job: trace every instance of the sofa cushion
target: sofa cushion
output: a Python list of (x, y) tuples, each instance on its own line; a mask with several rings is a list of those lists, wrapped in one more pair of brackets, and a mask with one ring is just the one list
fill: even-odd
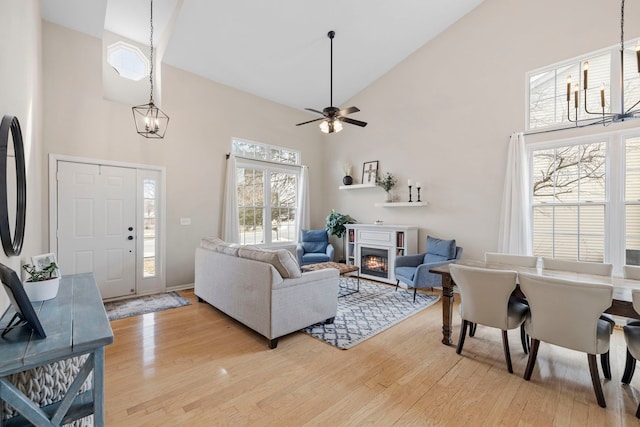
[(225, 242), (221, 242), (215, 249), (217, 252), (222, 253), (233, 256), (238, 256), (238, 252), (241, 246), (238, 244)]
[(326, 253), (328, 242), (328, 236), (326, 230), (322, 229), (323, 230), (301, 230), (301, 243), (304, 249), (305, 253), (309, 252), (314, 253)]
[(279, 273), (284, 278), (297, 278), (301, 277), (301, 272), (297, 261), (292, 253), (285, 249), (271, 250), (249, 249), (244, 247), (240, 247), (238, 254), (239, 257), (268, 263), (274, 266)]
[(302, 257), (302, 261), (305, 265), (307, 264), (311, 264), (322, 263), (332, 261), (326, 253), (305, 253)]
[(241, 245), (234, 243), (229, 243), (222, 240), (216, 237), (206, 237), (201, 240), (201, 247), (221, 253), (233, 256), (238, 256), (238, 251)]
[(414, 276), (416, 271), (416, 267), (396, 267), (395, 270), (395, 274), (396, 278), (402, 277), (403, 278), (407, 279), (412, 282), (413, 282)]
[(225, 242), (219, 238), (215, 237), (205, 237), (201, 239), (201, 247), (206, 249), (213, 250), (221, 243)]
[(426, 252), (429, 254), (438, 255), (445, 258), (444, 260), (454, 259), (456, 252), (456, 240), (444, 240), (427, 236), (427, 243)]

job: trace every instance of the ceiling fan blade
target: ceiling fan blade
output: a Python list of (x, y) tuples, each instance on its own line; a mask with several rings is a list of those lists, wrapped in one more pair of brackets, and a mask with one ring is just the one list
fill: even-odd
[(368, 124), (365, 122), (348, 118), (344, 117), (340, 117), (340, 120), (344, 122), (362, 127), (364, 127)]
[(323, 118), (319, 118), (312, 120), (296, 124), (296, 126), (298, 126), (314, 122), (322, 120), (324, 120), (324, 116)]
[(309, 108), (305, 108), (305, 110), (313, 112), (320, 114), (324, 116), (324, 113), (315, 109)]
[(356, 107), (354, 106), (351, 107), (347, 108), (339, 111), (338, 114), (341, 116), (361, 111)]

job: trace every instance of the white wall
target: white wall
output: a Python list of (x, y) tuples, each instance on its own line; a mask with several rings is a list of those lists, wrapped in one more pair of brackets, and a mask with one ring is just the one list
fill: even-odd
[[(130, 106), (106, 100), (102, 96), (101, 58), (102, 46), (101, 40), (44, 21), (43, 28), (44, 113), (45, 152), (100, 159), (165, 166), (167, 171), (167, 287), (193, 283), (194, 253), (201, 237), (219, 235), (222, 207), (225, 154), (230, 151), (232, 136), (302, 150), (302, 161), (310, 167), (313, 224), (324, 224), (325, 204), (322, 184), (325, 180), (323, 140), (315, 127), (296, 127), (295, 123), (307, 120), (309, 115), (204, 79), (164, 64), (162, 76), (163, 109), (171, 118), (164, 140), (150, 140), (136, 135)], [(191, 217), (192, 226), (180, 226), (180, 217)], [(147, 97), (138, 103), (148, 102)]]
[[(8, 258), (0, 249), (0, 262), (9, 266), (20, 274), (21, 263), (30, 262), (30, 256), (44, 252), (46, 238), (42, 232), (42, 224), (46, 219), (46, 208), (43, 212), (43, 195), (40, 178), (42, 174), (41, 149), (41, 31), (40, 4), (38, 0), (0, 0), (0, 116), (9, 115), (17, 117), (20, 122), (25, 149), (27, 176), (27, 210), (25, 238), (22, 255)], [(3, 288), (0, 286), (0, 315), (8, 305), (8, 299)], [(9, 188), (9, 199), (15, 201), (15, 188)], [(10, 208), (10, 219), (12, 225), (15, 220), (15, 216)], [(7, 162), (12, 162), (14, 158), (9, 158)]]
[[(303, 162), (311, 167), (312, 227), (321, 227), (330, 208), (351, 214), (362, 223), (382, 219), (388, 223), (419, 225), (422, 250), (426, 234), (454, 238), (465, 248), (465, 257), (480, 258), (485, 250), (496, 249), (507, 141), (512, 132), (524, 129), (525, 72), (616, 43), (619, 37), (619, 4), (615, 2), (569, 0), (529, 2), (502, 0), (488, 0), (344, 105), (357, 105), (362, 111), (352, 117), (370, 122), (365, 129), (349, 126), (339, 134), (322, 136), (315, 126), (297, 127), (293, 124), (308, 119), (309, 115), (163, 65), (163, 109), (172, 117), (165, 141), (143, 140), (134, 132), (130, 106), (105, 100), (101, 91), (101, 40), (44, 22), (41, 40), (38, 0), (0, 0), (0, 86), (2, 112), (20, 116), (29, 155), (29, 204), (26, 245), (22, 257), (0, 260), (18, 269), (20, 260), (47, 249), (48, 221), (46, 203), (47, 176), (43, 160), (50, 153), (165, 166), (167, 170), (167, 286), (190, 283), (193, 279), (193, 252), (201, 236), (219, 234), (225, 154), (230, 148), (230, 138), (234, 136), (303, 150)], [(423, 199), (430, 203), (426, 208), (374, 208), (372, 203), (383, 200), (383, 190), (337, 191), (343, 177), (337, 161), (348, 161), (355, 165), (355, 177), (359, 180), (363, 161), (379, 160), (382, 173), (389, 170), (400, 177), (399, 196), (407, 199), (406, 179), (424, 182)], [(640, 37), (640, 26), (631, 22), (640, 16), (640, 4), (628, 2), (626, 37)], [(528, 138), (529, 142), (547, 138), (564, 138), (574, 135), (570, 132)], [(40, 125), (40, 81), (43, 77), (42, 138)], [(179, 226), (179, 217), (192, 217), (192, 226)], [(40, 69), (41, 42), (44, 62)]]
[[(359, 183), (363, 161), (379, 160), (382, 172), (391, 172), (400, 178), (396, 193), (403, 200), (408, 200), (407, 178), (423, 182), (422, 199), (430, 203), (425, 208), (372, 208), (374, 202), (384, 201), (383, 189), (337, 191), (343, 175), (337, 165), (328, 164), (326, 186), (329, 190), (329, 206), (355, 217), (359, 222), (370, 223), (377, 219), (394, 224), (414, 224), (420, 227), (420, 250), (424, 250), (426, 234), (457, 239), (467, 258), (482, 258), (485, 251), (496, 250), (507, 146), (511, 132), (525, 130), (526, 72), (595, 50), (619, 44), (620, 3), (616, 1), (544, 0), (533, 2), (505, 0), (485, 0), (480, 6), (345, 104), (358, 106), (362, 111), (352, 117), (370, 122), (365, 129), (348, 126), (340, 133), (326, 138), (327, 150), (337, 158), (355, 164)], [(632, 38), (640, 36), (640, 2), (627, 2), (625, 37)], [(527, 138), (528, 142), (573, 136), (573, 132), (557, 133)], [(580, 133), (603, 132), (601, 126)], [(640, 125), (631, 121), (628, 126)]]

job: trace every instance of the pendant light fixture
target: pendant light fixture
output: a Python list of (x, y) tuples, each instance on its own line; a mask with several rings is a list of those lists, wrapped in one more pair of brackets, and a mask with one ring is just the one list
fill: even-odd
[[(567, 78), (567, 119), (571, 122), (576, 123), (576, 127), (581, 123), (588, 123), (585, 125), (598, 124), (602, 124), (605, 126), (615, 122), (619, 122), (640, 117), (640, 99), (629, 108), (625, 110), (624, 84), (625, 83), (624, 56), (625, 47), (624, 36), (624, 6), (625, 0), (621, 0), (621, 18), (620, 25), (621, 29), (620, 44), (620, 67), (619, 86), (620, 92), (619, 96), (620, 108), (619, 112), (613, 113), (605, 113), (605, 87), (604, 82), (600, 87), (600, 102), (601, 112), (591, 111), (587, 108), (587, 100), (588, 78), (589, 64), (587, 60), (582, 64), (583, 76), (582, 83), (584, 107), (584, 113), (593, 116), (582, 119), (578, 119), (579, 101), (579, 92), (580, 88), (579, 84), (572, 85), (572, 79), (570, 75)], [(635, 48), (637, 64), (637, 72), (640, 73), (640, 42), (638, 42)], [(574, 100), (573, 107), (575, 111), (575, 116), (571, 118), (571, 103), (572, 91)]]
[(153, 46), (153, 0), (150, 0), (150, 71), (149, 77), (150, 85), (150, 92), (149, 103), (132, 107), (133, 114), (136, 127), (137, 133), (147, 138), (152, 138), (163, 139), (169, 122), (169, 117), (154, 104), (153, 95), (153, 81), (154, 59), (153, 55), (154, 51)]

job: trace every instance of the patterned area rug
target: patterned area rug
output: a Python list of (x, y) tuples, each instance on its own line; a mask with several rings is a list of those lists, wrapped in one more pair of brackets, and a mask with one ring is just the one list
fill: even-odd
[(192, 304), (188, 300), (182, 297), (176, 292), (170, 292), (168, 293), (149, 295), (104, 303), (109, 320), (115, 320), (127, 317), (156, 312)]
[[(324, 341), (341, 349), (348, 349), (439, 301), (440, 297), (418, 293), (416, 297), (416, 303), (413, 302), (413, 290), (408, 291), (403, 289), (395, 290), (394, 286), (388, 286), (361, 279), (360, 284), (360, 291), (338, 298), (337, 314), (333, 324), (319, 323), (303, 329), (302, 332)], [(340, 277), (340, 295), (350, 292), (344, 288), (347, 283), (350, 288), (355, 287), (356, 279)]]

